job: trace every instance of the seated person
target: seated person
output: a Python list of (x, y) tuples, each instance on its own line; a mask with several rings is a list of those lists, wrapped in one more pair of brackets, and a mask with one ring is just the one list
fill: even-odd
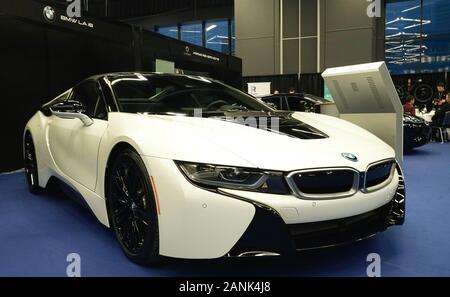
[(403, 104), (404, 113), (406, 113), (410, 114), (415, 115), (415, 105), (414, 107), (415, 100), (414, 96), (409, 95), (406, 99), (405, 102), (404, 106)]
[(441, 106), (436, 112), (436, 113), (432, 119), (434, 125), (437, 126), (442, 126), (445, 116), (446, 112), (450, 112), (450, 92), (446, 97), (446, 103)]
[(437, 91), (435, 100), (433, 100), (433, 104), (434, 108), (438, 109), (443, 105), (446, 103), (446, 97), (445, 88), (445, 84), (443, 83), (438, 83), (437, 87)]

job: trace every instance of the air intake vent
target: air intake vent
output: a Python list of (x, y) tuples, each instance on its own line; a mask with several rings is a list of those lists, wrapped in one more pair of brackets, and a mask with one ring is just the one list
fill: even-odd
[(373, 165), (367, 170), (365, 180), (365, 185), (364, 187), (366, 191), (369, 191), (377, 189), (383, 186), (392, 179), (393, 174), (395, 169), (395, 163), (392, 159), (388, 161)]
[(324, 198), (337, 198), (349, 196), (355, 193), (358, 188), (359, 178), (359, 174), (355, 171), (348, 169), (322, 169), (315, 171), (304, 171), (294, 172), (289, 175), (288, 176), (287, 180), (293, 191), (298, 197), (303, 198), (317, 199)]

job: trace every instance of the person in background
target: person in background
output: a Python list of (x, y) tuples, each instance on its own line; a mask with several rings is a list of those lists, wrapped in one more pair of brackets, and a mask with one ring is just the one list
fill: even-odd
[(404, 112), (410, 114), (415, 115), (415, 108), (414, 103), (415, 105), (415, 100), (414, 96), (410, 95), (406, 98), (404, 106), (403, 107)]
[(409, 95), (413, 93), (413, 83), (411, 78), (408, 78), (407, 83), (407, 94)]
[(294, 87), (290, 87), (289, 90), (289, 94), (295, 94), (296, 92), (296, 91)]
[(279, 94), (279, 92), (280, 91), (276, 90), (275, 89), (274, 94)]
[(449, 92), (446, 96), (446, 100), (444, 104), (441, 105), (441, 106), (436, 112), (432, 119), (433, 124), (436, 126), (442, 126), (444, 121), (445, 115), (447, 112), (450, 112), (450, 94)]
[(443, 105), (446, 103), (446, 96), (447, 94), (445, 90), (445, 84), (441, 82), (437, 84), (437, 91), (435, 99), (433, 101), (433, 106), (437, 109), (438, 109)]

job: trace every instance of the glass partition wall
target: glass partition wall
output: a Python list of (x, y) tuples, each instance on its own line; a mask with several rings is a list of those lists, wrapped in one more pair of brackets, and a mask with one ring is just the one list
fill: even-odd
[(220, 19), (216, 20), (210, 20), (199, 22), (176, 24), (177, 25), (155, 27), (155, 31), (163, 35), (208, 48), (220, 52), (227, 54), (234, 54), (235, 46), (235, 41), (234, 20), (228, 19)]
[(428, 73), (443, 72), (450, 71), (450, 6), (448, 0), (386, 0), (385, 51), (385, 57), (388, 67), (392, 74)]

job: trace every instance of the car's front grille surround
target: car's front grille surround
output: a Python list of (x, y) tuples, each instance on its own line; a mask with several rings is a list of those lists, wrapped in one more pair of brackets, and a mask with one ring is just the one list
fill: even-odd
[[(289, 173), (286, 177), (286, 181), (294, 195), (300, 199), (309, 200), (315, 200), (338, 199), (352, 196), (358, 192), (368, 193), (376, 191), (386, 186), (391, 183), (394, 177), (397, 164), (395, 159), (386, 159), (370, 164), (364, 172), (361, 172), (353, 168), (349, 167), (323, 168), (318, 168), (294, 171)], [(316, 191), (306, 191), (302, 190), (302, 185), (298, 183), (298, 175), (312, 175), (321, 173), (328, 172), (331, 174), (345, 172), (352, 173), (353, 177), (351, 185), (343, 186), (344, 189), (333, 192), (327, 191), (327, 187), (319, 188), (318, 186)], [(381, 170), (381, 176), (376, 176), (376, 172), (377, 168), (385, 168), (389, 168), (389, 174), (384, 174), (384, 169)], [(321, 183), (326, 184), (326, 179), (325, 177)], [(318, 181), (314, 181), (313, 182), (318, 183)], [(376, 177), (370, 175), (372, 174)]]
[[(296, 196), (302, 199), (309, 200), (332, 199), (337, 199), (352, 196), (359, 190), (360, 184), (360, 172), (350, 167), (341, 167), (339, 168), (321, 168), (304, 170), (294, 171), (287, 175), (286, 180), (291, 189)], [(326, 190), (322, 191), (312, 191), (311, 188), (307, 191), (302, 189), (302, 185), (299, 181), (302, 177), (300, 176), (307, 176), (311, 181), (315, 178), (310, 176), (318, 175), (318, 178), (322, 178), (324, 183), (329, 179), (335, 178), (343, 173), (352, 175), (352, 181), (346, 181), (346, 184), (342, 186), (342, 189), (335, 192), (331, 192)], [(323, 177), (324, 175), (328, 177)]]

